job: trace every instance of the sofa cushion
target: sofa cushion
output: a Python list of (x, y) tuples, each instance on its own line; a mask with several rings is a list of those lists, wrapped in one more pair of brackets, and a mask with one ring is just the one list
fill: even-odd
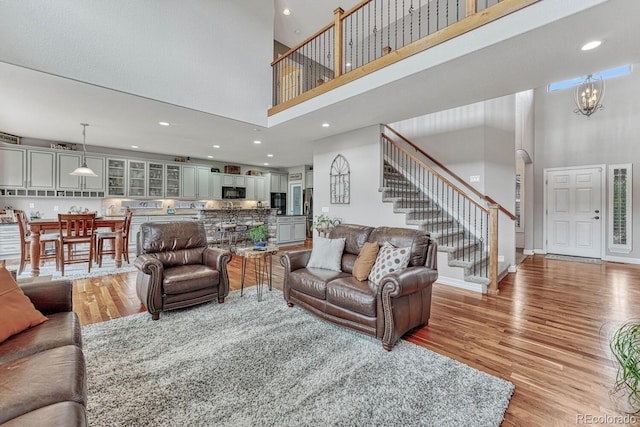
[(179, 294), (205, 288), (213, 287), (219, 285), (219, 272), (205, 265), (183, 265), (166, 269), (164, 271), (164, 277), (163, 286), (165, 294)]
[(49, 321), (26, 330), (19, 334), (13, 336), (0, 344), (0, 364), (25, 357), (42, 351), (66, 345), (72, 345), (81, 346), (81, 327), (76, 313), (72, 312), (61, 312), (49, 315)]
[(2, 425), (2, 427), (22, 427), (26, 426), (33, 427), (64, 427), (73, 426), (82, 427), (87, 425), (86, 413), (84, 406), (76, 402), (70, 401), (65, 401), (43, 407), (12, 419)]
[(383, 277), (395, 271), (401, 270), (407, 267), (411, 253), (411, 248), (409, 247), (397, 248), (387, 242), (385, 242), (379, 251), (374, 265), (369, 275), (369, 280), (376, 284), (380, 283)]
[(421, 266), (425, 265), (427, 251), (430, 241), (429, 234), (422, 230), (393, 227), (377, 227), (370, 235), (368, 241), (374, 241), (382, 246), (386, 241), (396, 247), (410, 247), (411, 253), (409, 264), (411, 266)]
[(373, 227), (351, 224), (337, 224), (331, 231), (329, 237), (332, 238), (345, 238), (345, 244), (344, 253), (357, 255), (366, 241), (368, 241), (370, 235), (374, 229)]
[(337, 271), (341, 271), (341, 260), (345, 244), (345, 238), (331, 239), (318, 236), (314, 240), (311, 255), (307, 264), (307, 268), (319, 268)]
[(359, 281), (351, 275), (346, 277), (338, 278), (327, 283), (326, 296), (327, 302), (332, 304), (367, 316), (373, 317), (377, 316), (376, 307), (377, 289), (375, 285), (368, 281)]
[(363, 246), (354, 264), (352, 274), (357, 280), (362, 281), (367, 279), (372, 268), (375, 263), (379, 249), (379, 246), (377, 242), (366, 242)]
[(2, 378), (2, 387), (0, 387), (0, 424), (31, 411), (60, 402), (71, 401), (86, 405), (86, 384), (84, 358), (81, 349), (73, 344), (41, 352), (0, 365), (0, 378)]
[(336, 279), (336, 278), (348, 276), (347, 274), (332, 270), (311, 268), (302, 268), (290, 273), (288, 279), (288, 285), (289, 287), (307, 295), (324, 300), (326, 297), (326, 285), (328, 281)]
[(3, 307), (0, 311), (0, 343), (9, 337), (46, 321), (47, 319), (43, 314), (36, 309), (28, 297), (26, 297), (6, 268), (3, 265), (0, 269), (0, 307)]

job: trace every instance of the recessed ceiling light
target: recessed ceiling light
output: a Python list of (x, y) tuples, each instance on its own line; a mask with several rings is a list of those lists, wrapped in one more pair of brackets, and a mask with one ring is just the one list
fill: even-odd
[(272, 154), (267, 154), (267, 157), (271, 158), (275, 156)]
[(214, 145), (213, 144), (213, 148), (220, 148), (220, 145), (216, 145), (218, 144)]
[(170, 123), (162, 121), (158, 123), (159, 125), (164, 126), (170, 126)]
[(265, 163), (267, 162), (263, 163), (264, 166), (268, 166), (269, 164), (270, 163)]
[(328, 128), (326, 127), (330, 127), (330, 124), (328, 123), (323, 123), (322, 126), (323, 127)]
[(208, 155), (207, 158), (211, 159), (214, 157), (212, 155)]
[(136, 149), (140, 147), (136, 145), (131, 145), (131, 148)]
[(595, 41), (591, 41), (583, 45), (581, 48), (582, 51), (586, 51), (594, 49), (600, 46), (603, 43), (599, 40), (593, 40)]
[(253, 140), (254, 144), (260, 144), (263, 142), (259, 140), (254, 140), (254, 142)]
[(283, 10), (283, 14), (287, 16), (289, 16), (291, 13), (290, 9), (286, 8)]

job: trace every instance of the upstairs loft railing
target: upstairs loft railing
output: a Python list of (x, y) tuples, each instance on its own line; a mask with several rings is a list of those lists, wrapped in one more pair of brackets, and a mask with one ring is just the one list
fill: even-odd
[(489, 279), (488, 292), (492, 294), (498, 294), (498, 216), (501, 212), (514, 221), (516, 216), (499, 205), (491, 198), (479, 192), (435, 159), (390, 127), (385, 125), (381, 138), (381, 155), (383, 172), (381, 176), (381, 187), (385, 188), (385, 197), (397, 199), (396, 208), (407, 209), (410, 221), (420, 224), (438, 238), (439, 244), (449, 249), (473, 277)]
[(542, 0), (365, 0), (346, 12), (340, 8), (334, 10), (335, 20), (272, 62), (273, 86), (273, 106), (267, 114), (271, 115), (361, 77), (516, 11)]

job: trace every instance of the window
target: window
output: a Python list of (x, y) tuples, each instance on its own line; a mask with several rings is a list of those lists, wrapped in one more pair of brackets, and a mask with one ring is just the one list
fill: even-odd
[(609, 168), (609, 231), (609, 249), (611, 252), (628, 253), (632, 251), (632, 235), (631, 231), (632, 217), (632, 164), (609, 165)]
[[(619, 67), (595, 73), (591, 75), (595, 79), (601, 79), (603, 80), (628, 74), (631, 72), (631, 65), (626, 65)], [(577, 86), (583, 83), (587, 76), (582, 76), (572, 79), (553, 83), (549, 84), (547, 88), (548, 92), (552, 92), (557, 90), (566, 89), (572, 87)]]

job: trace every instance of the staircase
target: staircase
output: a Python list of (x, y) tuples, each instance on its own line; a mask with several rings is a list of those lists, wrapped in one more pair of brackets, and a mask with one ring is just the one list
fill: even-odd
[[(447, 178), (427, 164), (426, 156), (447, 172), (452, 173), (396, 132), (387, 127), (401, 139), (397, 142), (383, 132), (382, 137), (382, 177), (379, 189), (384, 203), (392, 203), (394, 213), (405, 215), (405, 224), (427, 231), (438, 244), (438, 251), (445, 253), (448, 266), (462, 269), (464, 281), (475, 285), (470, 287), (477, 288), (479, 284), (483, 292), (497, 293), (497, 283), (508, 273), (508, 263), (497, 263), (497, 218), (499, 206), (490, 198), (480, 195), (475, 188), (471, 190), (474, 194), (460, 190), (465, 184), (458, 186), (453, 183), (454, 178)], [(491, 245), (495, 246), (491, 252)], [(495, 257), (492, 263), (491, 256)]]

